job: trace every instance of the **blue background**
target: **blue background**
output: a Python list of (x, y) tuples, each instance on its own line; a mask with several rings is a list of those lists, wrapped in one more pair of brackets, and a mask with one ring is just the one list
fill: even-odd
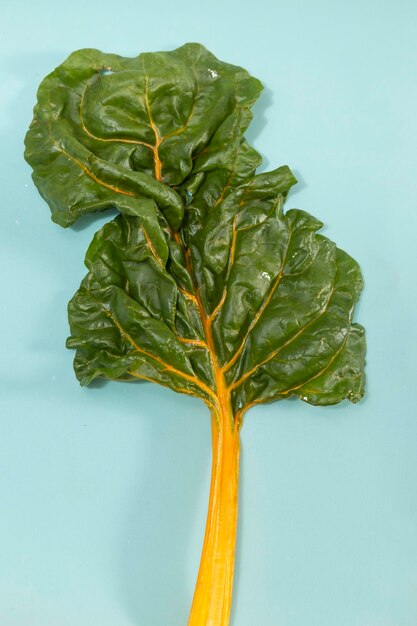
[(121, 2), (3, 0), (1, 5), (0, 166), (1, 307), (0, 530), (0, 624), (7, 626), (185, 626), (202, 543), (210, 472), (209, 414), (201, 403), (153, 385), (106, 384), (81, 390), (72, 374), (72, 354), (63, 347), (67, 332), (66, 305), (84, 275), (83, 256), (93, 233), (108, 217), (66, 231), (49, 222), (49, 211), (32, 184), (21, 148), (39, 81), (77, 47), (95, 47), (125, 55), (176, 47), (187, 41), (200, 41), (223, 60), (245, 66), (266, 85), (248, 136), (265, 157), (265, 168), (289, 163), (301, 181), (286, 205), (306, 209), (326, 223), (325, 233), (360, 262), (367, 285), (356, 317), (368, 330), (367, 398), (359, 404), (320, 409), (291, 400), (250, 410), (244, 423), (239, 533), (233, 626), (415, 626), (417, 622), (417, 569), (416, 252), (416, 3), (409, 1), (331, 0), (211, 2), (125, 0)]

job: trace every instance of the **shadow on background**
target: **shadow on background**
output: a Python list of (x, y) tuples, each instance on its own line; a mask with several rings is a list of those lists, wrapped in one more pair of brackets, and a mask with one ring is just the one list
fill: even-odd
[[(286, 163), (279, 163), (271, 162), (270, 158), (263, 153), (258, 147), (259, 139), (267, 125), (268, 121), (266, 113), (274, 104), (274, 92), (265, 84), (259, 99), (254, 105), (252, 109), (253, 113), (253, 119), (245, 135), (246, 138), (251, 145), (255, 147), (262, 157), (262, 162), (257, 172), (265, 172), (279, 167)], [(297, 184), (289, 191), (289, 202), (291, 203), (292, 198), (299, 192), (305, 189), (307, 186), (306, 182), (298, 170), (291, 169), (297, 179)], [(275, 139), (279, 142), (279, 136)]]

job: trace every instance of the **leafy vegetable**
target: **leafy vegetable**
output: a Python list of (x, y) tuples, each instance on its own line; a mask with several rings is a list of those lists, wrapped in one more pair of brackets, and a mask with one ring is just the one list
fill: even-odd
[(364, 394), (364, 329), (351, 319), (363, 283), (357, 262), (317, 232), (323, 224), (302, 210), (283, 211), (284, 200), (296, 180), (287, 165), (264, 174), (255, 174), (261, 158), (243, 137), (251, 118), (250, 107), (261, 92), (261, 84), (241, 68), (221, 62), (199, 44), (188, 44), (172, 52), (150, 53), (129, 59), (92, 50), (77, 51), (41, 83), (33, 121), (26, 138), (26, 158), (33, 168), (33, 179), (59, 225), (68, 226), (85, 213), (116, 207), (120, 214), (97, 232), (86, 254), (87, 274), (69, 305), (71, 335), (66, 345), (76, 349), (75, 373), (83, 386), (98, 377), (119, 380), (146, 380), (170, 387), (175, 391), (200, 397), (211, 410), (213, 439), (213, 472), (205, 540), (189, 626), (227, 626), (230, 614), (236, 533), (240, 427), (244, 413), (253, 405), (294, 396), (315, 405), (334, 404), (344, 399), (357, 402)]
[[(214, 179), (206, 189), (206, 194), (221, 186), (227, 175), (240, 180), (259, 164), (259, 156), (241, 138), (251, 119), (249, 108), (261, 91), (261, 84), (242, 69), (219, 61), (199, 44), (188, 44), (172, 52), (150, 53), (131, 59), (92, 50), (81, 50), (74, 53), (41, 83), (34, 119), (26, 139), (26, 158), (34, 170), (33, 178), (41, 194), (51, 206), (53, 220), (63, 226), (71, 225), (82, 214), (114, 206), (127, 215), (141, 214), (143, 201), (147, 199), (146, 206), (156, 204), (170, 225), (177, 231), (184, 214), (184, 203), (180, 196), (189, 187), (195, 187), (203, 173), (217, 171)], [(241, 161), (241, 172), (234, 173), (236, 161)]]

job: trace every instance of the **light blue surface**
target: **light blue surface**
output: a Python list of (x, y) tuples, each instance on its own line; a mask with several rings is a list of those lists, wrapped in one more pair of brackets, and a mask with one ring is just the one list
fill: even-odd
[(244, 424), (239, 538), (233, 626), (415, 626), (417, 622), (417, 590), (416, 229), (416, 3), (409, 1), (296, 1), (220, 2), (126, 0), (122, 2), (2, 0), (0, 12), (1, 80), (0, 87), (1, 279), (0, 558), (0, 626), (185, 626), (203, 537), (210, 468), (209, 418), (202, 404), (153, 385), (112, 384), (81, 390), (72, 373), (72, 354), (63, 347), (67, 333), (66, 306), (84, 273), (83, 254), (99, 222), (66, 231), (49, 222), (49, 212), (31, 182), (29, 168), (22, 159), (22, 145), (40, 79), (76, 48), (89, 46), (126, 55), (176, 47), (187, 41), (201, 41), (222, 59), (245, 66), (267, 86), (248, 137), (265, 156), (269, 168), (288, 162), (302, 181), (287, 204), (308, 210), (326, 223), (325, 233), (360, 261), (367, 285), (356, 317), (368, 332), (368, 397), (358, 405), (319, 409), (297, 402), (282, 402), (251, 410)]

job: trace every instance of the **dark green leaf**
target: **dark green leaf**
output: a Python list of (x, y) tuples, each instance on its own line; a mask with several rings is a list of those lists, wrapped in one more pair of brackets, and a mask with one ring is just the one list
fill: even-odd
[[(215, 170), (221, 170), (226, 178), (233, 175), (238, 153), (246, 150), (242, 137), (251, 118), (250, 107), (259, 95), (262, 85), (243, 69), (220, 61), (199, 44), (187, 44), (175, 51), (142, 54), (134, 58), (126, 58), (92, 49), (78, 50), (41, 82), (32, 124), (26, 138), (26, 158), (33, 168), (33, 178), (41, 194), (50, 205), (53, 219), (62, 226), (69, 226), (83, 213), (115, 207), (122, 212), (140, 215), (144, 199), (153, 199), (173, 229), (179, 229), (184, 213), (184, 202), (180, 195), (199, 176), (201, 180)], [(258, 155), (251, 149), (252, 159), (258, 161)], [(182, 186), (178, 193), (172, 187)]]
[(331, 242), (317, 233), (322, 224), (303, 211), (293, 210), (283, 213), (283, 199), (295, 181), (288, 167), (273, 172), (259, 175), (238, 187), (212, 209), (201, 228), (192, 236), (188, 250), (177, 233), (164, 232), (170, 251), (168, 260), (159, 256), (146, 234), (141, 218), (119, 216), (97, 234), (87, 254), (86, 261), (90, 271), (70, 306), (71, 338), (67, 345), (77, 348), (76, 370), (81, 382), (86, 383), (98, 376), (113, 378), (145, 378), (200, 397), (218, 414), (225, 410), (225, 401), (237, 419), (252, 405), (293, 395), (313, 404), (334, 404), (346, 398), (356, 402), (363, 394), (364, 339), (361, 327), (352, 323), (353, 310), (363, 284), (357, 264)]
[(287, 166), (256, 176), (261, 157), (243, 138), (253, 113), (249, 110), (261, 91), (260, 83), (241, 68), (220, 61), (199, 44), (188, 44), (171, 52), (147, 53), (131, 59), (89, 50), (76, 51), (41, 83), (32, 125), (26, 137), (26, 157), (33, 168), (33, 178), (57, 222), (66, 227), (84, 213), (114, 207), (122, 214), (98, 231), (85, 257), (89, 272), (69, 305), (71, 333), (67, 346), (76, 349), (75, 370), (82, 385), (98, 377), (122, 380), (146, 379), (201, 398), (219, 419), (227, 415), (240, 422), (245, 411), (254, 404), (295, 396), (313, 404), (334, 404), (346, 398), (356, 403), (364, 393), (364, 330), (351, 319), (363, 283), (357, 263), (318, 232), (323, 224), (296, 208), (284, 213), (283, 204), (296, 180)]

